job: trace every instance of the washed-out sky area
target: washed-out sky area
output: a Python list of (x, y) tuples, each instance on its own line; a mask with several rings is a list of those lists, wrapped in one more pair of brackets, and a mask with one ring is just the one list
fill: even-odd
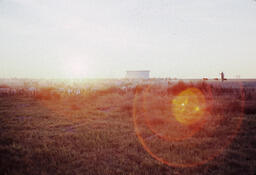
[(252, 0), (74, 0), (0, 0), (0, 78), (9, 78), (14, 77), (23, 78), (123, 78), (126, 70), (151, 70), (151, 77), (201, 78), (206, 77), (213, 78), (219, 76), (219, 72), (224, 71), (227, 77), (234, 78), (239, 75), (243, 78), (256, 78), (256, 1)]

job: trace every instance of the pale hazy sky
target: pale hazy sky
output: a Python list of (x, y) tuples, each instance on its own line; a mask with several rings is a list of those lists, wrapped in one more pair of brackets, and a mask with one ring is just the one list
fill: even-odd
[(124, 76), (126, 70), (151, 70), (151, 77), (170, 77), (187, 78), (218, 77), (220, 71), (224, 71), (228, 77), (233, 78), (238, 74), (243, 78), (256, 78), (256, 1), (250, 0), (69, 0), (0, 0), (0, 77), (52, 78), (70, 78), (74, 77), (97, 78), (119, 78)]

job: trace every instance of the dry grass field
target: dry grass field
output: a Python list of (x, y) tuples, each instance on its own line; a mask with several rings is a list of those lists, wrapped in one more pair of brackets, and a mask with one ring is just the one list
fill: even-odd
[[(45, 99), (21, 96), (13, 97), (0, 97), (0, 174), (6, 175), (49, 174), (90, 174), (94, 175), (101, 174), (175, 174), (187, 175), (200, 174), (208, 175), (225, 174), (237, 174), (256, 175), (256, 108), (254, 98), (244, 99), (225, 93), (214, 94), (214, 99), (208, 100), (212, 110), (206, 115), (212, 116), (204, 123), (204, 127), (190, 137), (187, 141), (181, 142), (166, 140), (156, 137), (148, 131), (143, 133), (149, 146), (167, 160), (181, 164), (206, 159), (207, 155), (218, 149), (222, 149), (217, 156), (203, 164), (189, 167), (169, 166), (155, 159), (146, 151), (141, 143), (135, 130), (143, 131), (143, 125), (140, 129), (134, 127), (134, 107), (138, 107), (137, 114), (141, 112), (138, 104), (134, 106), (134, 100), (139, 99), (143, 95), (130, 92), (123, 94), (115, 92), (89, 94), (85, 96), (62, 97), (55, 99)], [(170, 95), (160, 94), (147, 97), (147, 108), (150, 114), (155, 114), (161, 116), (167, 114), (168, 100), (173, 98), (175, 87)], [(147, 122), (157, 131), (161, 128), (165, 130), (173, 128), (164, 128), (163, 123), (155, 121), (153, 117)], [(186, 132), (176, 129), (180, 132), (168, 132), (170, 138)], [(238, 119), (243, 119), (237, 133), (235, 129)], [(239, 111), (240, 101), (245, 101), (243, 110)], [(222, 147), (230, 137), (230, 142), (226, 147)]]

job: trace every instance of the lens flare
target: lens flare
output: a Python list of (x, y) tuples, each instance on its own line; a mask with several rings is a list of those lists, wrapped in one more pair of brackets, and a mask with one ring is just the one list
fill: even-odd
[(152, 92), (151, 87), (148, 87), (143, 94), (143, 102), (142, 100), (143, 108), (143, 118), (149, 129), (156, 135), (166, 140), (171, 141), (178, 141), (183, 140), (190, 137), (196, 133), (201, 128), (208, 116), (209, 112), (205, 109), (207, 105), (203, 93), (199, 89), (195, 88), (188, 88), (181, 92), (175, 97), (171, 96), (167, 96), (163, 98), (155, 96)]
[(206, 105), (205, 98), (203, 94), (199, 89), (195, 88), (189, 88), (183, 91), (175, 97), (172, 101), (172, 111), (174, 116), (177, 121), (183, 124), (188, 125), (194, 124), (199, 121), (203, 117), (205, 113), (204, 109)]
[(153, 158), (166, 165), (176, 167), (193, 167), (205, 164), (219, 155), (223, 153), (232, 142), (239, 130), (242, 122), (243, 116), (244, 100), (243, 87), (240, 86), (241, 103), (238, 107), (240, 112), (236, 113), (221, 111), (223, 112), (214, 111), (217, 105), (225, 105), (231, 107), (231, 100), (225, 102), (225, 98), (221, 95), (216, 94), (216, 89), (213, 97), (211, 86), (208, 86), (202, 90), (191, 86), (182, 90), (176, 96), (165, 94), (158, 95), (158, 91), (155, 87), (149, 86), (141, 91), (136, 92), (133, 104), (133, 116), (134, 128), (139, 141), (143, 147)]

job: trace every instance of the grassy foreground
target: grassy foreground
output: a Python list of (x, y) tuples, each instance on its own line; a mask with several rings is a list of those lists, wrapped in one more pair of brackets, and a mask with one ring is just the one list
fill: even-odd
[[(134, 128), (132, 113), (134, 94), (130, 93), (121, 95), (117, 93), (111, 93), (98, 96), (97, 95), (84, 97), (64, 97), (59, 99), (49, 100), (40, 100), (29, 97), (0, 97), (0, 174), (20, 175), (23, 174), (135, 174), (180, 174), (184, 175), (197, 174), (250, 174), (254, 175), (256, 172), (256, 114), (246, 114), (238, 134), (231, 144), (225, 150), (221, 155), (203, 165), (189, 168), (185, 168), (171, 167), (161, 163), (151, 157), (144, 149), (138, 140)], [(228, 133), (225, 125), (222, 125), (223, 133)], [(182, 152), (171, 156), (184, 156)], [(225, 139), (229, 135), (224, 135), (218, 139)]]

